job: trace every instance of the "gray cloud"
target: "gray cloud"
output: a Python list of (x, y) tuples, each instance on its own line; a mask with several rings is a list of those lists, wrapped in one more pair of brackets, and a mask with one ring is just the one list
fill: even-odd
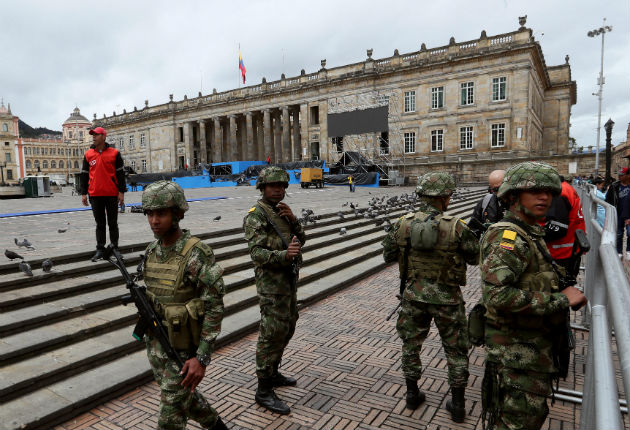
[(13, 112), (31, 125), (59, 129), (76, 104), (87, 118), (143, 106), (145, 98), (153, 105), (167, 102), (170, 93), (177, 99), (194, 96), (203, 88), (203, 94), (238, 87), (238, 42), (241, 46), (247, 70), (247, 85), (258, 84), (263, 76), (270, 80), (278, 79), (281, 73), (291, 76), (319, 70), (321, 59), (326, 58), (328, 68), (364, 60), (367, 48), (374, 48), (374, 58), (390, 56), (396, 48), (402, 53), (418, 50), (423, 42), (429, 47), (445, 45), (452, 35), (458, 42), (478, 38), (482, 29), (490, 35), (516, 30), (518, 15), (528, 14), (527, 25), (541, 44), (547, 65), (563, 64), (566, 53), (571, 56), (572, 74), (578, 85), (578, 102), (573, 108), (571, 135), (583, 146), (595, 144), (597, 123), (597, 98), (591, 95), (597, 88), (601, 40), (586, 37), (587, 31), (599, 27), (603, 15), (614, 28), (606, 37), (604, 103), (602, 111), (602, 124), (610, 117), (616, 122), (613, 138), (615, 144), (624, 140), (630, 116), (630, 91), (628, 76), (629, 47), (628, 2), (621, 0), (606, 2), (605, 6), (591, 1), (528, 1), (486, 0), (473, 6), (465, 0), (448, 0), (437, 2), (403, 1), (341, 1), (321, 0), (317, 2), (273, 1), (207, 2), (128, 1), (88, 2), (75, 0), (60, 2), (29, 1), (11, 2), (4, 5), (0, 23), (3, 30), (3, 66), (0, 70), (0, 95), (11, 104)]

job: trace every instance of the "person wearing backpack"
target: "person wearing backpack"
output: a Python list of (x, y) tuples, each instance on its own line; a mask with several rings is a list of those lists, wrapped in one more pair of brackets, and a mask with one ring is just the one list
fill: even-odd
[(505, 170), (493, 170), (488, 177), (489, 188), (488, 186), (488, 193), (476, 205), (471, 217), (478, 221), (477, 225), (491, 224), (497, 222), (503, 218), (503, 209), (500, 205), (498, 200), (496, 194), (503, 180), (505, 174)]
[(401, 279), (406, 280), (401, 286), (401, 297), (402, 303), (397, 322), (396, 329), (402, 341), (402, 368), (406, 383), (406, 408), (415, 410), (425, 399), (425, 394), (418, 389), (418, 382), (422, 373), (422, 363), (420, 357), (422, 345), (428, 334), (433, 319), (438, 329), (448, 364), (448, 380), (453, 397), (445, 404), (454, 422), (463, 422), (465, 418), (465, 390), (469, 376), (467, 355), (469, 344), (464, 302), (460, 287), (466, 284), (467, 264), (478, 265), (479, 242), (470, 228), (458, 218), (444, 214), (449, 204), (451, 196), (455, 189), (455, 181), (450, 174), (443, 172), (434, 172), (423, 175), (416, 192), (422, 201), (418, 211), (401, 217), (382, 243), (385, 263), (398, 261)]

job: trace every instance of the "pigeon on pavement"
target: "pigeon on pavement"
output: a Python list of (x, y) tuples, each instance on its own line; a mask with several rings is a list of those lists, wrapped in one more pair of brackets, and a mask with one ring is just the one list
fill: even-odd
[(34, 248), (30, 242), (25, 237), (24, 240), (21, 242), (19, 242), (17, 238), (14, 238), (14, 240), (15, 244), (19, 247), (25, 247), (28, 249), (34, 249)]
[(52, 270), (53, 264), (51, 260), (49, 259), (45, 259), (42, 263), (42, 270), (47, 273), (51, 271)]
[(32, 277), (33, 275), (31, 268), (31, 267), (28, 262), (27, 262), (23, 260), (19, 264), (19, 268), (25, 275), (30, 276)]
[(24, 258), (18, 254), (14, 252), (7, 249), (5, 249), (5, 251), (4, 255), (11, 260), (18, 259), (18, 258), (23, 260)]
[(347, 231), (346, 232), (346, 228), (341, 228), (339, 232), (340, 235), (345, 235)]

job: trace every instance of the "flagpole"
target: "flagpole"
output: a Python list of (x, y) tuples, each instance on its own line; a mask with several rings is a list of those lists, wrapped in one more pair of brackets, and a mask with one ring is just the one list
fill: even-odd
[(241, 57), (240, 46), (240, 42), (238, 43), (239, 61), (239, 66), (238, 71), (239, 69), (238, 82), (238, 87), (240, 90), (240, 78), (241, 70), (240, 65)]

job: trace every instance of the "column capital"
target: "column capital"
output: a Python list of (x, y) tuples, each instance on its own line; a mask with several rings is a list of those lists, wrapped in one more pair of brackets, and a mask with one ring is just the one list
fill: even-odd
[(248, 117), (250, 117), (251, 118), (253, 114), (251, 111), (247, 111), (249, 112), (245, 112), (245, 116)]

